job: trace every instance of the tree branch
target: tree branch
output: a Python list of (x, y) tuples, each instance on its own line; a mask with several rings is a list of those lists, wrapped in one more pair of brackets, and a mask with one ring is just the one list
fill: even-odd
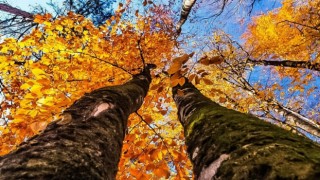
[(248, 62), (252, 63), (256, 65), (276, 66), (286, 67), (299, 68), (303, 68), (312, 70), (316, 71), (320, 71), (320, 64), (318, 63), (314, 63), (307, 61), (301, 61), (283, 60), (279, 61), (273, 60), (258, 60), (248, 59)]
[(13, 14), (17, 16), (21, 16), (25, 18), (33, 19), (33, 14), (30, 13), (13, 7), (3, 3), (0, 3), (0, 10), (3, 11)]
[(181, 34), (181, 28), (182, 26), (185, 22), (186, 21), (191, 10), (196, 1), (197, 0), (183, 0), (181, 12), (180, 19), (176, 27), (176, 30), (179, 36), (180, 32)]

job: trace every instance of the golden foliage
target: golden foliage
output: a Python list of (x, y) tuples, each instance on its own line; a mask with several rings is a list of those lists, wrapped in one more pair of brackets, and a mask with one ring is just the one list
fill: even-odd
[(298, 60), (303, 60), (307, 61), (312, 60), (319, 63), (320, 61), (319, 55), (315, 58), (313, 57), (314, 53), (317, 53), (319, 49), (319, 43), (313, 43), (320, 40), (318, 25), (320, 22), (319, 10), (320, 4), (320, 0), (310, 0), (302, 2), (298, 5), (296, 1), (292, 0), (284, 0), (282, 3), (282, 7), (272, 12), (256, 17), (253, 22), (249, 25), (248, 30), (244, 35), (246, 42), (246, 46), (253, 49), (253, 54), (255, 57), (266, 58), (270, 57), (283, 59)]
[[(283, 89), (280, 85), (272, 85), (269, 90), (263, 91), (259, 85), (248, 86), (245, 78), (247, 65), (245, 61), (245, 55), (222, 35), (216, 32), (213, 36), (212, 41), (213, 47), (198, 60), (192, 59), (194, 53), (186, 54), (176, 57), (177, 51), (172, 20), (169, 16), (169, 10), (150, 1), (141, 2), (144, 8), (148, 8), (148, 12), (142, 16), (137, 9), (129, 9), (129, 4), (120, 4), (116, 14), (100, 27), (95, 27), (90, 20), (71, 12), (67, 16), (58, 18), (53, 20), (50, 14), (36, 15), (34, 21), (40, 25), (20, 41), (13, 38), (7, 38), (0, 45), (0, 73), (4, 97), (1, 103), (2, 118), (6, 121), (0, 128), (1, 135), (0, 144), (0, 155), (6, 154), (17, 147), (17, 145), (43, 130), (49, 122), (59, 119), (62, 111), (85, 93), (101, 87), (120, 84), (129, 80), (131, 76), (140, 72), (146, 63), (151, 63), (157, 66), (153, 73), (153, 80), (143, 105), (137, 113), (130, 116), (128, 123), (128, 133), (125, 138), (117, 178), (122, 179), (134, 178), (139, 179), (191, 179), (191, 165), (188, 159), (181, 126), (177, 119), (175, 107), (172, 98), (170, 86), (183, 85), (187, 80), (195, 84), (204, 94), (222, 105), (242, 112), (263, 111), (268, 112), (268, 102), (275, 97), (274, 91)], [(245, 35), (247, 49), (251, 48), (254, 57), (266, 57), (290, 59), (309, 60), (318, 50), (319, 32), (311, 28), (317, 25), (320, 18), (308, 18), (313, 12), (319, 10), (319, 0), (306, 2), (297, 9), (292, 0), (284, 0), (282, 8), (275, 12), (271, 12), (256, 18)], [(133, 12), (132, 19), (128, 20), (121, 13)], [(296, 73), (284, 71), (287, 76), (299, 77)], [(313, 77), (307, 75), (303, 84)], [(68, 122), (68, 117), (63, 117), (64, 121), (58, 123), (64, 123)], [(178, 91), (178, 95), (183, 95), (184, 91)], [(319, 55), (313, 61), (319, 62)], [(301, 85), (295, 89), (303, 90)]]
[[(0, 45), (0, 72), (1, 80), (4, 86), (3, 90), (4, 96), (1, 106), (2, 117), (7, 123), (0, 127), (1, 136), (0, 145), (0, 155), (6, 154), (15, 148), (22, 142), (43, 130), (49, 122), (60, 119), (59, 123), (65, 123), (71, 118), (65, 117), (60, 117), (61, 112), (85, 93), (101, 87), (120, 84), (130, 79), (132, 75), (139, 73), (148, 62), (157, 65), (156, 73), (162, 71), (173, 58), (175, 41), (173, 37), (172, 22), (167, 16), (163, 7), (154, 5), (149, 1), (144, 1), (145, 6), (153, 5), (149, 15), (142, 16), (135, 10), (135, 20), (128, 21), (121, 16), (129, 5), (120, 5), (115, 16), (107, 20), (105, 24), (99, 27), (95, 27), (90, 20), (71, 12), (66, 16), (53, 19), (50, 14), (36, 15), (34, 21), (40, 25), (19, 41), (13, 38), (7, 38)], [(168, 88), (170, 83), (169, 79), (159, 74), (158, 79), (154, 76), (149, 93), (145, 99), (145, 103), (139, 112), (142, 116), (131, 115), (128, 122), (129, 133), (125, 138), (123, 148), (123, 154), (119, 164), (118, 179), (127, 179), (132, 176), (138, 179), (154, 179), (174, 177), (190, 176), (191, 165), (185, 152), (183, 138), (181, 134), (182, 129), (178, 121), (171, 121), (176, 118), (176, 111), (169, 111), (169, 107), (173, 104)], [(173, 60), (182, 63), (188, 59), (179, 57)], [(179, 173), (171, 173), (170, 163)], [(183, 154), (177, 157), (172, 154), (179, 151)], [(152, 13), (157, 13), (159, 18), (154, 18)]]

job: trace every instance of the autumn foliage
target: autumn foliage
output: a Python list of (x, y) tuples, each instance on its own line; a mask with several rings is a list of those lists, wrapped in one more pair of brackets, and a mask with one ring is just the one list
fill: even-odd
[[(13, 38), (4, 39), (0, 46), (0, 73), (3, 98), (1, 104), (2, 121), (0, 147), (0, 155), (6, 154), (15, 148), (22, 142), (43, 130), (48, 123), (58, 119), (62, 111), (84, 94), (100, 87), (122, 84), (141, 71), (146, 64), (151, 63), (158, 67), (152, 72), (153, 80), (148, 94), (140, 110), (130, 116), (117, 178), (124, 179), (131, 177), (138, 179), (157, 179), (161, 178), (184, 179), (191, 179), (191, 165), (185, 152), (184, 139), (181, 126), (177, 120), (175, 107), (172, 98), (170, 87), (184, 84), (186, 77), (208, 96), (223, 106), (270, 119), (275, 118), (278, 125), (297, 132), (298, 125), (282, 123), (277, 114), (271, 110), (280, 107), (279, 101), (289, 96), (280, 82), (263, 87), (259, 82), (250, 83), (248, 76), (255, 66), (246, 62), (246, 58), (285, 60), (283, 59), (310, 61), (320, 63), (318, 52), (319, 31), (318, 26), (320, 18), (314, 14), (319, 11), (319, 1), (309, 1), (296, 4), (291, 0), (284, 0), (282, 8), (255, 18), (243, 36), (246, 41), (243, 48), (236, 44), (229, 35), (218, 31), (209, 35), (210, 42), (209, 49), (195, 54), (186, 52), (179, 47), (175, 31), (172, 15), (167, 6), (157, 5), (150, 1), (145, 1), (141, 4), (146, 12), (142, 13), (129, 4), (120, 4), (115, 16), (99, 27), (94, 26), (90, 20), (71, 12), (66, 16), (53, 19), (50, 14), (35, 15), (34, 22), (39, 25), (19, 41)], [(293, 79), (290, 88), (302, 92), (315, 76), (314, 72), (298, 69), (277, 67), (271, 70), (281, 78), (289, 77)], [(315, 104), (314, 109), (305, 114), (314, 122), (319, 115), (319, 104)], [(302, 102), (293, 98), (289, 105), (292, 109), (303, 106)], [(314, 95), (315, 88), (311, 87), (302, 98), (309, 98)]]

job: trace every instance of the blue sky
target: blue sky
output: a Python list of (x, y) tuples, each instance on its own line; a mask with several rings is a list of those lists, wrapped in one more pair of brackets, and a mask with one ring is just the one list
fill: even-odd
[(21, 9), (26, 11), (30, 11), (32, 10), (32, 6), (40, 5), (42, 6), (46, 6), (46, 2), (48, 1), (40, 0), (19, 0), (21, 1), (15, 0), (6, 0), (7, 3), (12, 6), (21, 8)]

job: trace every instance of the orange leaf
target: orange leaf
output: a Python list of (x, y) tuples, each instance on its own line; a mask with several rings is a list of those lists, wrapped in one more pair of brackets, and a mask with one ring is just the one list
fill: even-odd
[(177, 73), (175, 74), (174, 75), (170, 77), (170, 81), (171, 87), (177, 86), (179, 84), (180, 80), (180, 75)]
[(144, 115), (144, 121), (148, 123), (149, 124), (153, 121), (151, 116), (149, 115)]
[(179, 85), (182, 86), (185, 84), (185, 78), (183, 77), (182, 76), (179, 80)]
[(212, 85), (214, 83), (210, 80), (205, 78), (202, 79), (206, 85)]
[(226, 98), (220, 97), (219, 100), (220, 103), (224, 103), (228, 100)]
[(141, 172), (138, 170), (134, 169), (130, 169), (129, 171), (131, 175), (137, 178), (138, 180), (141, 175)]
[(179, 72), (179, 70), (182, 65), (183, 64), (177, 61), (176, 61), (174, 62), (173, 63), (167, 71), (169, 75), (176, 73), (178, 70)]
[(162, 177), (169, 178), (170, 174), (169, 170), (158, 168), (154, 170), (153, 173), (158, 177)]
[(157, 92), (159, 93), (163, 91), (164, 87), (162, 86), (158, 88)]
[(192, 82), (196, 75), (197, 74), (193, 74), (189, 76), (189, 81)]
[(31, 124), (30, 123), (30, 127), (33, 132), (36, 133), (40, 130), (43, 130), (47, 125), (47, 123), (45, 122), (35, 122)]
[(202, 57), (199, 61), (201, 64), (206, 65), (215, 64), (219, 64), (223, 62), (223, 58), (221, 56), (217, 56), (209, 57), (206, 56)]
[(156, 168), (154, 164), (148, 164), (146, 167), (147, 172), (148, 171), (152, 170)]
[(200, 83), (200, 79), (197, 75), (195, 78), (195, 83), (196, 85)]
[(152, 160), (159, 160), (157, 161), (162, 160), (163, 156), (162, 158), (162, 154), (161, 149), (157, 149), (155, 150), (154, 150), (150, 152), (151, 154), (151, 156), (150, 156)]
[(177, 92), (178, 96), (184, 96), (184, 94), (183, 90), (178, 89)]
[(173, 74), (179, 70), (183, 64), (187, 62), (189, 59), (189, 58), (193, 56), (194, 52), (190, 54), (185, 54), (179, 57), (173, 59), (173, 63), (170, 67), (167, 72), (169, 73), (167, 74), (171, 74), (169, 75)]
[(144, 0), (143, 5), (144, 6), (148, 5), (147, 4), (147, 0)]
[(174, 59), (173, 58), (173, 62), (178, 61), (176, 62), (180, 62), (182, 64), (186, 63), (189, 59), (191, 57), (194, 55), (194, 51), (193, 53), (187, 54), (185, 54), (181, 56)]

